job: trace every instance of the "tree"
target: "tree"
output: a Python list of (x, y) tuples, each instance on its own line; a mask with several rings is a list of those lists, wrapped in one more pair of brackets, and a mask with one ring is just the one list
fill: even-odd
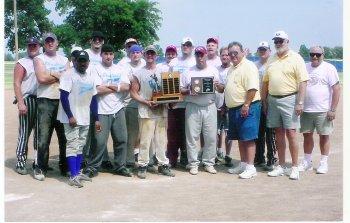
[[(44, 5), (44, 0), (17, 0), (17, 19), (18, 37), (19, 49), (25, 49), (25, 39), (28, 37), (34, 37), (41, 38), (42, 34), (51, 30), (54, 24), (48, 20), (46, 16), (50, 14), (50, 10), (46, 9)], [(13, 52), (15, 51), (15, 42), (14, 21), (14, 17), (13, 0), (5, 0), (5, 38), (8, 39), (7, 47)]]
[(343, 59), (343, 47), (338, 47), (340, 46), (333, 48), (333, 53), (334, 51), (335, 58), (339, 59)]
[(309, 50), (303, 43), (300, 47), (299, 52), (300, 55), (304, 58), (308, 58), (309, 56)]
[(126, 39), (131, 37), (138, 39), (139, 43), (144, 46), (148, 45), (159, 39), (155, 31), (160, 27), (161, 16), (159, 16), (160, 10), (154, 7), (159, 3), (143, 0), (58, 0), (56, 4), (56, 9), (61, 14), (68, 14), (63, 25), (55, 27), (55, 32), (66, 35), (67, 36), (58, 35), (61, 45), (70, 47), (71, 45), (76, 44), (85, 47), (89, 47), (89, 41), (91, 34), (94, 30), (98, 30), (104, 33), (106, 37), (106, 42), (114, 46), (116, 50), (120, 50), (124, 49), (124, 43)]

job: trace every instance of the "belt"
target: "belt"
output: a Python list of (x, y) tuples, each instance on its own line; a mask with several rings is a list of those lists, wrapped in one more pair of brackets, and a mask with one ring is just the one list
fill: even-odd
[[(235, 110), (239, 109), (244, 105), (241, 105), (239, 106), (234, 107), (228, 109), (230, 110)], [(253, 102), (249, 105), (252, 105), (256, 103), (260, 102), (260, 100), (257, 100)]]
[(269, 94), (271, 97), (278, 98), (278, 99), (283, 98), (294, 95), (295, 95), (299, 92), (293, 92), (293, 93), (285, 95), (273, 95)]

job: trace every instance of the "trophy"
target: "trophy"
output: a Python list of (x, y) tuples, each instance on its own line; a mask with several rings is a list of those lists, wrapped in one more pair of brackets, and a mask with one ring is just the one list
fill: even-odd
[(196, 93), (199, 94), (211, 94), (215, 93), (214, 82), (214, 77), (192, 77), (191, 80), (191, 91)]
[(158, 81), (158, 79), (155, 74), (151, 75), (151, 78), (154, 80), (155, 84), (152, 97), (152, 102), (156, 104), (171, 103), (182, 102), (183, 100), (183, 96), (180, 91), (180, 76), (179, 72), (170, 72), (166, 73), (162, 73), (161, 76), (161, 88)]

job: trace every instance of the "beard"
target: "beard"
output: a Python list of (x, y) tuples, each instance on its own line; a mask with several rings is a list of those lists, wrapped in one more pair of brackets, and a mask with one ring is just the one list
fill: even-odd
[(285, 45), (277, 49), (276, 50), (277, 54), (282, 54), (288, 51), (288, 47), (289, 46)]

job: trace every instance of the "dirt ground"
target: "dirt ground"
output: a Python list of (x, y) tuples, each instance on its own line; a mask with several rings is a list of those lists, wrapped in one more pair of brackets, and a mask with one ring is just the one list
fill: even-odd
[[(18, 131), (17, 108), (12, 104), (13, 90), (6, 90), (4, 102), (5, 106), (5, 116), (4, 185), (5, 189), (4, 200), (5, 212), (4, 221), (11, 221), (45, 222), (54, 221), (83, 221), (87, 222), (130, 221), (246, 221), (343, 221), (343, 131), (342, 98), (338, 108), (334, 134), (331, 138), (331, 153), (329, 159), (329, 174), (319, 175), (312, 171), (301, 173), (299, 182), (290, 180), (286, 176), (274, 178), (268, 177), (265, 171), (258, 169), (258, 175), (255, 179), (245, 180), (238, 179), (238, 175), (231, 175), (227, 173), (227, 167), (222, 166), (216, 167), (219, 174), (213, 175), (206, 172), (201, 168), (198, 176), (192, 176), (183, 168), (175, 168), (176, 177), (172, 178), (149, 173), (144, 181), (135, 177), (127, 178), (106, 173), (101, 173), (90, 182), (85, 182), (83, 188), (73, 188), (67, 184), (67, 178), (60, 176), (58, 170), (58, 147), (55, 134), (51, 143), (50, 154), (50, 166), (54, 167), (54, 171), (50, 171), (45, 181), (38, 181), (34, 179), (32, 170), (25, 176), (17, 174), (14, 170), (16, 160), (15, 151)], [(315, 169), (317, 168), (320, 157), (319, 147), (317, 142), (313, 156)], [(27, 168), (31, 166), (33, 159), (33, 146), (30, 140)], [(299, 161), (303, 158), (302, 145), (302, 137), (299, 133)], [(239, 159), (237, 142), (232, 153), (237, 165)], [(110, 157), (112, 157), (111, 143), (109, 142)], [(289, 151), (286, 159), (290, 163)], [(318, 143), (318, 137), (314, 137)]]

